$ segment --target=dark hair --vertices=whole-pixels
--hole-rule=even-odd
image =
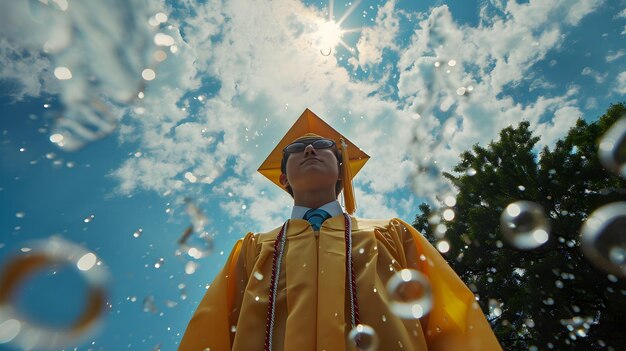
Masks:
[[[342,158],[341,154],[336,147],[333,150],[338,163],[338,168],[341,173],[343,165]],[[290,154],[288,153],[283,153],[283,157],[281,161],[281,172],[286,175],[286,166],[287,160]],[[337,197],[342,190],[343,188],[343,181],[339,178],[335,186],[335,192]],[[293,199],[294,196],[292,188],[288,184],[285,188]]]

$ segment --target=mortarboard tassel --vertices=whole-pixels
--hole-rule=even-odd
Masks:
[[[340,140],[341,145],[343,165],[342,163],[343,171],[342,169],[343,191],[344,201],[346,212],[351,215],[355,212],[356,208],[356,204],[354,195],[354,191],[352,183],[352,174],[350,165],[350,161],[347,144],[342,137]]]

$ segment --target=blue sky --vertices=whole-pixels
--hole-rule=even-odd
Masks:
[[[79,350],[174,349],[203,292],[227,257],[234,242],[248,231],[265,231],[280,225],[290,212],[290,197],[257,173],[256,169],[304,109],[310,108],[372,156],[355,181],[359,217],[398,217],[411,222],[421,201],[434,202],[453,191],[436,173],[416,173],[417,166],[448,170],[457,162],[459,153],[476,143],[489,143],[503,127],[526,120],[549,147],[579,118],[594,121],[613,102],[623,101],[626,94],[626,2],[593,0],[553,1],[369,1],[332,3],[334,18],[342,29],[356,29],[342,36],[347,47],[328,45],[319,28],[329,19],[329,2],[284,0],[268,2],[230,1],[107,1],[86,3],[60,1],[3,3],[0,18],[0,108],[1,120],[0,237],[0,265],[35,240],[58,235],[96,253],[111,275],[107,285],[110,306],[101,329],[76,345]],[[69,323],[86,291],[79,275],[70,271],[56,274],[42,274],[26,282],[16,301],[30,317],[41,321]],[[176,254],[177,240],[191,221],[182,201],[190,197],[208,216],[207,230],[216,238],[212,255],[197,260]],[[89,124],[93,133],[81,135],[67,121]],[[65,132],[65,148],[58,147],[49,137]],[[153,296],[155,311],[144,312],[142,300]],[[199,264],[191,275],[184,272],[189,260]],[[158,32],[168,36],[156,45],[153,38]],[[60,67],[68,67],[72,79],[67,79]],[[0,350],[13,348],[7,344],[0,344]]]

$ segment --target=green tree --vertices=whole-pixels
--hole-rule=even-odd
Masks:
[[[505,350],[528,350],[532,345],[539,349],[570,350],[602,350],[610,346],[615,350],[626,350],[626,283],[593,267],[581,253],[579,239],[581,225],[594,209],[611,202],[626,200],[626,181],[603,168],[597,159],[598,140],[619,117],[626,116],[626,104],[611,105],[606,113],[593,123],[587,123],[582,119],[551,149],[546,148],[538,155],[532,151],[540,137],[533,136],[528,122],[521,122],[517,128],[509,127],[502,130],[499,139],[484,147],[477,145],[460,155],[460,161],[451,173],[443,173],[458,190],[454,220],[443,221],[429,205],[423,203],[413,225],[434,243],[440,239],[433,228],[440,223],[448,227],[444,237],[452,246],[444,256],[468,286],[477,294],[482,309],[487,314],[493,329]],[[533,201],[544,208],[552,227],[549,241],[537,249],[525,251],[518,250],[503,240],[500,231],[500,216],[506,205],[519,200]]]

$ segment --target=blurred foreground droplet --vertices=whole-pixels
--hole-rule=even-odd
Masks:
[[[86,338],[101,324],[101,318],[106,308],[106,295],[105,286],[108,276],[106,268],[100,264],[96,255],[75,244],[57,237],[29,243],[29,250],[24,251],[4,263],[0,277],[0,344],[9,343],[24,350],[39,349],[59,349]],[[75,271],[86,282],[88,287],[85,307],[79,317],[67,327],[43,325],[34,321],[38,316],[25,317],[17,313],[19,309],[14,305],[16,296],[25,282],[29,280],[32,276],[52,267],[57,271],[63,267],[68,267]],[[40,293],[47,294],[46,290]]]
[[[186,211],[191,220],[191,225],[186,229],[178,240],[179,248],[180,251],[185,253],[196,260],[207,256],[211,254],[213,250],[213,239],[211,235],[203,229],[208,223],[208,219],[196,205],[189,199],[184,199],[187,204]]]
[[[377,335],[374,329],[368,325],[363,324],[359,324],[353,328],[348,335],[348,343],[352,349],[362,351],[373,351],[378,349],[379,340]]]
[[[387,283],[386,287],[389,295],[392,300],[390,306],[392,312],[399,317],[405,319],[415,319],[420,318],[429,313],[433,304],[431,288],[428,279],[423,273],[410,269],[403,269],[392,276]]]
[[[626,178],[626,117],[623,117],[614,123],[611,127],[602,137],[599,143],[599,158],[603,166],[624,178]]]
[[[150,295],[150,296],[145,297],[143,301],[143,310],[144,312],[155,313],[158,311],[156,307],[155,302],[154,296]]]
[[[514,247],[520,249],[525,250],[537,248],[547,242],[549,238],[550,226],[546,216],[542,207],[534,202],[526,201],[518,201],[508,205],[502,213],[500,219],[501,230],[506,240]]]
[[[601,207],[594,211],[583,225],[581,229],[581,244],[583,252],[588,260],[597,267],[621,277],[626,277],[626,202],[616,202]]]

